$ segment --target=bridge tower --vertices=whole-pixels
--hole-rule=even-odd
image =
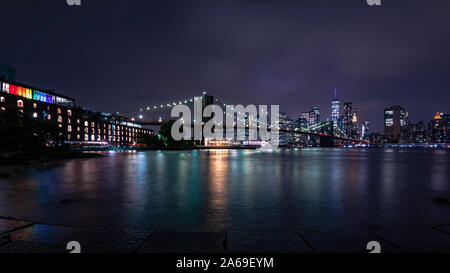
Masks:
[[[320,138],[320,147],[334,147],[334,135],[335,131],[334,130],[333,122],[331,121],[332,122],[327,122],[326,131],[330,132],[329,135],[321,135]]]

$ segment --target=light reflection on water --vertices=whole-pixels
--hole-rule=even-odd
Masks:
[[[106,153],[104,158],[66,161],[60,168],[28,170],[25,174],[0,181],[0,215],[48,223],[55,223],[79,226],[108,225],[177,230],[323,230],[377,226],[396,227],[418,225],[450,224],[450,208],[433,203],[431,198],[440,196],[449,198],[449,153],[445,151],[394,149],[374,150],[320,149],[283,150],[268,152],[253,150],[153,151],[134,153]]]

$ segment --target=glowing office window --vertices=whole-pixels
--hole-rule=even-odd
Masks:
[[[63,117],[59,116],[58,115],[57,120],[59,123],[62,123],[62,118]]]
[[[33,118],[37,118],[38,116],[38,115],[35,111],[33,114]]]
[[[11,85],[9,87],[9,93],[12,94],[17,95],[17,91],[16,86],[12,85]]]
[[[84,124],[85,127],[89,126],[88,125],[88,121],[85,121]]]
[[[1,111],[5,111],[7,109],[5,107],[1,107]]]
[[[81,139],[80,138],[80,135],[77,135],[77,140]]]
[[[3,83],[3,90],[2,88],[3,92],[9,93],[10,89],[10,85],[7,83]]]
[[[22,100],[18,100],[17,103],[17,107],[22,108],[23,108],[23,101]]]
[[[85,141],[88,141],[89,139],[88,133],[87,135],[86,133],[84,137]]]
[[[51,115],[48,115],[47,118],[47,120],[51,120]]]
[[[71,140],[71,136],[72,135],[68,134],[67,139],[70,140]]]
[[[91,141],[95,141],[95,135],[91,135]]]
[[[37,108],[37,104],[35,103],[33,103],[33,108],[36,109]]]
[[[57,113],[60,114],[61,114],[61,109],[59,108],[57,108]]]
[[[91,127],[95,127],[95,123],[93,122],[91,122]]]
[[[5,98],[3,97],[4,96],[0,97],[0,102],[3,103],[5,102]]]
[[[68,133],[69,132],[72,132],[72,126],[69,125],[67,128]]]
[[[72,116],[72,111],[71,110],[67,110],[67,114],[69,117]]]

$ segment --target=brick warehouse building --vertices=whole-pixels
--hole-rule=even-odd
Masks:
[[[19,83],[0,79],[0,111],[18,111],[19,114],[28,115],[36,119],[46,120],[54,123],[63,129],[65,143],[76,145],[101,145],[124,146],[143,146],[144,138],[154,134],[153,130],[141,127],[142,125],[132,122],[128,118],[107,113],[93,112],[83,108],[75,106],[75,99],[55,93],[52,91],[40,89]]]

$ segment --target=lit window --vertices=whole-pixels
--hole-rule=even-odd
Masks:
[[[1,110],[4,111],[6,110],[5,107],[1,107]]]
[[[69,117],[67,121],[70,125],[71,122],[71,119]]]
[[[35,112],[34,114],[33,112],[33,118],[37,118],[38,116],[39,115]]]
[[[47,118],[47,120],[51,120],[51,115],[48,115]]]
[[[95,123],[93,122],[91,122],[91,127],[95,127]]]
[[[61,114],[61,109],[59,108],[57,108],[57,113],[60,114]]]
[[[84,123],[84,127],[85,125],[87,128],[88,124],[88,121],[85,121]]]
[[[91,141],[95,141],[95,135],[91,135]]]
[[[62,121],[62,117],[60,116],[58,116],[57,120],[60,124]]]
[[[77,132],[81,131],[80,130],[80,127],[77,127]]]
[[[72,116],[72,111],[71,110],[67,110],[67,112],[68,116]]]
[[[79,140],[80,139],[80,135],[77,135],[77,139]]]
[[[71,135],[69,133],[67,139],[70,140],[71,140]]]
[[[68,132],[72,132],[72,126],[69,125],[67,130]]]
[[[88,141],[89,139],[89,137],[86,133],[85,135],[85,141]]]
[[[80,124],[80,120],[78,118],[77,120],[77,124]]]
[[[23,108],[23,101],[22,100],[18,100],[17,103],[17,107],[22,108]]]
[[[62,125],[60,124],[57,125],[59,126],[57,127],[62,128]],[[60,134],[61,136],[61,133]]]
[[[9,93],[10,90],[9,85],[8,83],[3,83],[3,91]]]
[[[4,103],[5,102],[5,98],[3,96],[0,98],[0,102]]]
[[[33,105],[34,110],[35,109],[37,108],[37,104],[35,102]]]

